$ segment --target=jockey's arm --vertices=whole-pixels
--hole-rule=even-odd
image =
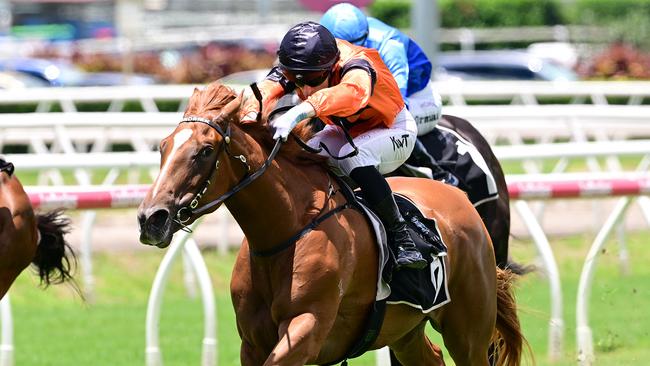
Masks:
[[[400,90],[400,92],[404,100],[406,100],[407,94],[409,71],[408,57],[407,52],[406,45],[394,39],[389,39],[382,47],[380,51],[380,56],[388,68],[395,79]]]
[[[257,113],[260,113],[259,102],[254,95],[251,88],[247,87],[244,91],[244,96],[240,111],[240,117],[243,122],[251,122],[256,121]],[[263,106],[267,105],[269,101],[279,97],[285,93],[285,89],[279,81],[267,78],[257,83],[259,89],[262,96],[262,104]]]
[[[371,75],[368,71],[361,68],[353,68],[344,74],[341,80],[337,85],[317,91],[306,99],[307,103],[311,104],[317,117],[338,116],[344,117],[352,115],[357,112],[368,104],[373,88]]]

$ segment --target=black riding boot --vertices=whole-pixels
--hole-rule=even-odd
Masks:
[[[412,165],[419,167],[423,167],[431,169],[433,179],[441,181],[444,183],[449,184],[454,186],[458,186],[459,182],[458,178],[451,173],[443,169],[428,152],[420,140],[416,140],[412,153],[406,163]]]
[[[387,235],[389,242],[393,247],[396,253],[397,269],[404,267],[406,268],[421,269],[425,267],[428,263],[417,249],[408,231],[406,222],[399,211],[392,195],[386,197],[383,201],[371,208],[379,216],[386,229]]]
[[[373,167],[363,167],[354,169],[351,173],[350,176],[360,187],[371,208],[377,215],[384,225],[386,230],[389,243],[396,254],[397,269],[403,267],[407,268],[420,269],[424,268],[428,263],[417,249],[407,229],[407,225],[399,211],[393,197],[390,187],[383,176]]]

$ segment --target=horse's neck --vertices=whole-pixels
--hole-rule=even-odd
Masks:
[[[250,246],[256,250],[262,250],[269,249],[283,242],[294,235],[304,227],[313,217],[319,213],[327,200],[328,180],[327,174],[322,167],[314,166],[298,166],[281,157],[275,160],[279,165],[271,165],[266,172],[248,187],[229,199],[226,205],[246,236]]]

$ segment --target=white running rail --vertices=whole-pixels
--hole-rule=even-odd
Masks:
[[[579,197],[610,197],[621,196],[619,203],[612,212],[593,243],[583,266],[577,297],[577,339],[579,359],[582,365],[591,365],[594,359],[592,335],[588,322],[589,291],[592,282],[596,259],[612,229],[625,213],[633,197],[650,195],[650,173],[604,174],[584,173],[580,174],[563,174],[508,176],[508,185],[511,198],[529,231],[542,258],[551,283],[551,317],[549,327],[549,357],[556,360],[561,352],[563,331],[562,302],[559,274],[549,242],[531,211],[526,207],[526,201],[531,200]],[[214,365],[216,361],[216,323],[212,285],[205,265],[193,242],[185,243],[190,237],[181,232],[168,251],[156,276],[152,289],[147,317],[147,366],[160,365],[161,358],[157,338],[157,321],[159,317],[162,293],[170,264],[183,247],[187,251],[198,276],[204,303],[205,319],[205,332],[203,344],[203,365]],[[26,187],[27,191],[35,207],[62,206],[71,209],[82,209],[134,207],[143,199],[149,186],[143,185],[109,187],[97,186],[63,187]],[[12,323],[8,296],[2,302],[2,337],[0,351],[1,366],[10,366],[13,358]]]

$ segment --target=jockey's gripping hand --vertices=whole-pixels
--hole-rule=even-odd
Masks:
[[[273,137],[275,140],[280,139],[286,141],[288,136],[294,127],[301,121],[305,119],[310,118],[316,115],[316,113],[312,105],[307,102],[302,102],[302,103],[290,109],[284,114],[275,119],[272,123],[274,133]]]

